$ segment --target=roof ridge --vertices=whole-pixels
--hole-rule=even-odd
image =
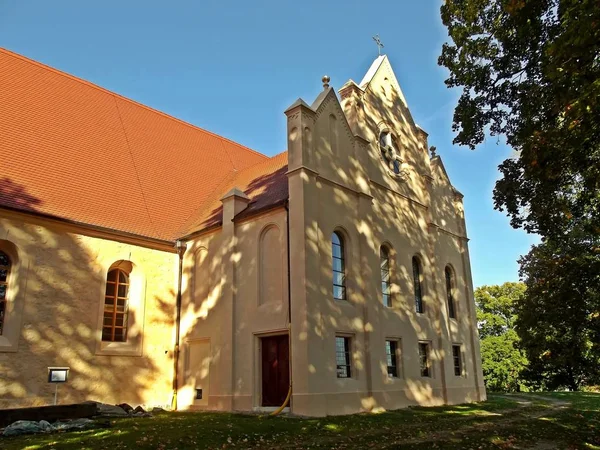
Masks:
[[[269,157],[259,152],[234,141],[185,121],[144,104],[102,87],[89,81],[83,79],[40,62],[14,52],[0,46],[0,53],[4,53],[9,56],[14,57],[23,61],[53,72],[57,74],[71,79],[85,85],[104,92],[128,102],[158,114],[187,126],[211,135],[222,140],[233,144],[243,149],[268,159]]]

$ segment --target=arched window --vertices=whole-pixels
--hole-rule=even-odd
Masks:
[[[332,261],[333,283],[333,298],[339,300],[346,300],[346,285],[345,262],[345,255],[344,240],[339,232],[334,232],[332,235]]]
[[[10,273],[11,265],[11,261],[8,255],[2,251],[0,251],[0,335],[3,335],[3,330],[6,311],[8,284]]]
[[[382,299],[384,306],[390,307],[392,306],[391,295],[390,263],[389,251],[387,247],[381,245],[380,252],[380,263],[381,279],[382,295]]]
[[[453,296],[453,289],[454,283],[452,269],[448,266],[446,266],[445,271],[445,276],[447,296],[448,310],[450,318],[456,318],[455,302]]]
[[[120,264],[116,267],[109,270],[107,277],[104,307],[104,313],[102,333],[102,341],[115,342],[125,342],[127,339],[127,322],[129,295],[130,277],[129,271]]]
[[[418,313],[424,313],[424,308],[422,296],[422,284],[421,265],[419,260],[417,257],[413,257],[412,261],[413,275],[413,280],[415,301],[416,311]]]

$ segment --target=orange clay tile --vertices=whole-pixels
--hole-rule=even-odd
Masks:
[[[248,148],[111,92],[90,83],[0,48],[0,207],[41,214],[80,223],[162,240],[173,240],[184,234],[220,224],[219,196],[234,185],[245,191],[253,201],[240,215],[248,215],[284,202],[287,198],[287,152],[270,158]]]

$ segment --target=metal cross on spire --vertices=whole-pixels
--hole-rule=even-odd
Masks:
[[[381,55],[381,50],[384,46],[384,45],[381,41],[379,36],[378,34],[372,37],[378,47],[378,53],[380,57]]]

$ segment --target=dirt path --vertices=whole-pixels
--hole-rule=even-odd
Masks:
[[[551,404],[550,407],[566,407],[571,405],[571,402],[541,395],[530,396],[526,396],[517,394],[494,394],[495,396],[515,401],[521,405],[526,406],[533,404],[533,400],[539,400],[547,402]]]

